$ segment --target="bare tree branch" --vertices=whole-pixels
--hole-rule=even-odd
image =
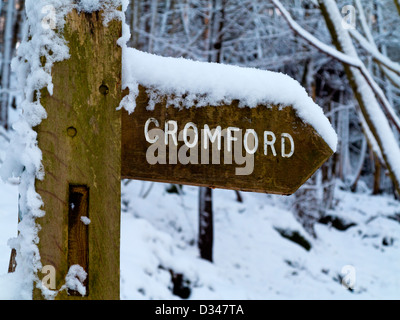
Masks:
[[[400,120],[393,109],[382,90],[371,76],[364,64],[358,57],[354,57],[343,53],[322,42],[315,37],[295,22],[288,11],[284,7],[279,0],[270,0],[279,11],[288,23],[291,29],[297,34],[318,50],[328,55],[334,59],[342,63],[352,67],[358,69],[370,87],[392,123],[400,133]]]

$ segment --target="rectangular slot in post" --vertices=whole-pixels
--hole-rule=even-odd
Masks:
[[[78,265],[82,267],[87,274],[86,280],[83,283],[86,289],[86,297],[89,293],[88,281],[89,275],[89,254],[88,231],[88,225],[84,223],[81,219],[83,217],[89,218],[89,214],[88,210],[89,206],[89,187],[82,185],[69,185],[69,195],[68,234],[68,269],[73,265]],[[67,294],[74,296],[83,296],[77,291],[73,290],[69,290]]]

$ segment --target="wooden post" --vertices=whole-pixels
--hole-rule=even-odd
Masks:
[[[47,117],[37,128],[39,147],[42,151],[45,179],[36,183],[36,189],[43,199],[46,215],[36,221],[41,225],[39,249],[43,266],[50,265],[56,269],[56,287],[57,291],[65,282],[65,277],[71,265],[78,264],[87,272],[86,289],[86,296],[83,297],[75,292],[63,290],[57,295],[56,299],[119,299],[119,290],[120,276],[119,272],[121,148],[121,114],[116,110],[122,97],[121,88],[121,49],[116,43],[121,34],[122,26],[120,21],[111,21],[107,26],[103,25],[101,12],[78,14],[75,10],[67,15],[64,35],[69,47],[70,59],[54,64],[52,71],[54,90],[52,97],[43,89],[41,101],[47,112]],[[34,289],[34,299],[42,299],[40,290]]]

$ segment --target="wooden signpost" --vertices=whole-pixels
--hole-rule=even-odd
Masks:
[[[333,152],[309,124],[304,123],[290,106],[282,108],[261,105],[255,108],[238,108],[238,100],[229,105],[181,109],[166,105],[164,98],[152,111],[147,110],[148,97],[144,87],[140,87],[136,110],[130,115],[125,111],[115,111],[121,99],[121,49],[116,43],[121,34],[121,21],[111,21],[105,28],[99,13],[86,14],[73,11],[67,17],[64,36],[69,45],[70,59],[55,64],[52,70],[54,89],[52,97],[43,89],[41,101],[47,112],[47,118],[36,128],[45,170],[45,180],[36,182],[36,188],[43,200],[46,215],[36,221],[41,225],[39,248],[42,264],[54,266],[56,273],[56,290],[60,289],[71,266],[78,264],[87,272],[85,297],[74,292],[60,291],[56,299],[119,299],[120,178],[137,179],[281,194],[291,194],[309,178]],[[34,292],[34,299],[43,298],[37,288]],[[89,217],[90,223],[84,223]]]
[[[60,289],[71,266],[78,264],[87,272],[85,299],[119,299],[119,247],[120,229],[121,115],[116,109],[122,97],[121,88],[121,48],[115,43],[121,35],[121,22],[113,20],[104,28],[100,13],[78,13],[74,10],[68,15],[64,31],[64,36],[69,45],[70,58],[54,65],[52,70],[54,87],[53,96],[43,89],[41,101],[47,112],[47,117],[37,128],[39,146],[43,155],[42,163],[45,169],[45,180],[36,182],[36,189],[42,198],[46,215],[36,221],[41,225],[39,248],[42,265],[52,265],[56,271],[56,290]],[[64,290],[57,295],[57,299],[83,299],[74,292],[70,295]],[[34,298],[41,299],[41,290],[35,289]],[[81,220],[83,216],[91,220],[87,225]]]
[[[165,98],[152,110],[147,110],[149,98],[144,87],[140,87],[136,109],[130,116],[126,111],[122,111],[122,177],[126,178],[229,189],[289,195],[295,192],[333,153],[324,140],[316,133],[314,128],[300,119],[291,107],[282,108],[272,105],[267,106],[261,105],[254,108],[238,107],[239,101],[235,101],[230,105],[184,108],[178,108],[166,105]]]

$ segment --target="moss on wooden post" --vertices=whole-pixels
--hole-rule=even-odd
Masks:
[[[116,110],[122,97],[121,88],[121,49],[116,43],[121,34],[122,26],[120,21],[111,21],[107,26],[103,25],[101,12],[79,14],[74,10],[67,16],[64,35],[69,47],[70,58],[54,65],[52,72],[54,91],[52,97],[43,89],[41,101],[47,112],[47,117],[37,128],[39,146],[42,151],[45,179],[36,183],[36,188],[43,200],[46,215],[36,221],[41,225],[39,247],[42,264],[54,266],[56,273],[56,287],[57,291],[65,282],[65,277],[71,264],[79,264],[79,260],[85,261],[87,255],[88,293],[83,299],[119,299],[119,291],[120,197],[121,149],[121,114]],[[88,193],[83,210],[87,210],[90,221],[86,231],[74,231],[81,239],[72,239],[69,233],[79,221],[69,222],[70,208],[78,204],[68,202],[77,197],[70,196],[71,186],[83,186]],[[65,290],[57,294],[57,299],[82,299],[82,297],[69,295]],[[40,290],[34,289],[34,299],[42,298]],[[87,245],[81,243],[82,238],[87,241]]]

